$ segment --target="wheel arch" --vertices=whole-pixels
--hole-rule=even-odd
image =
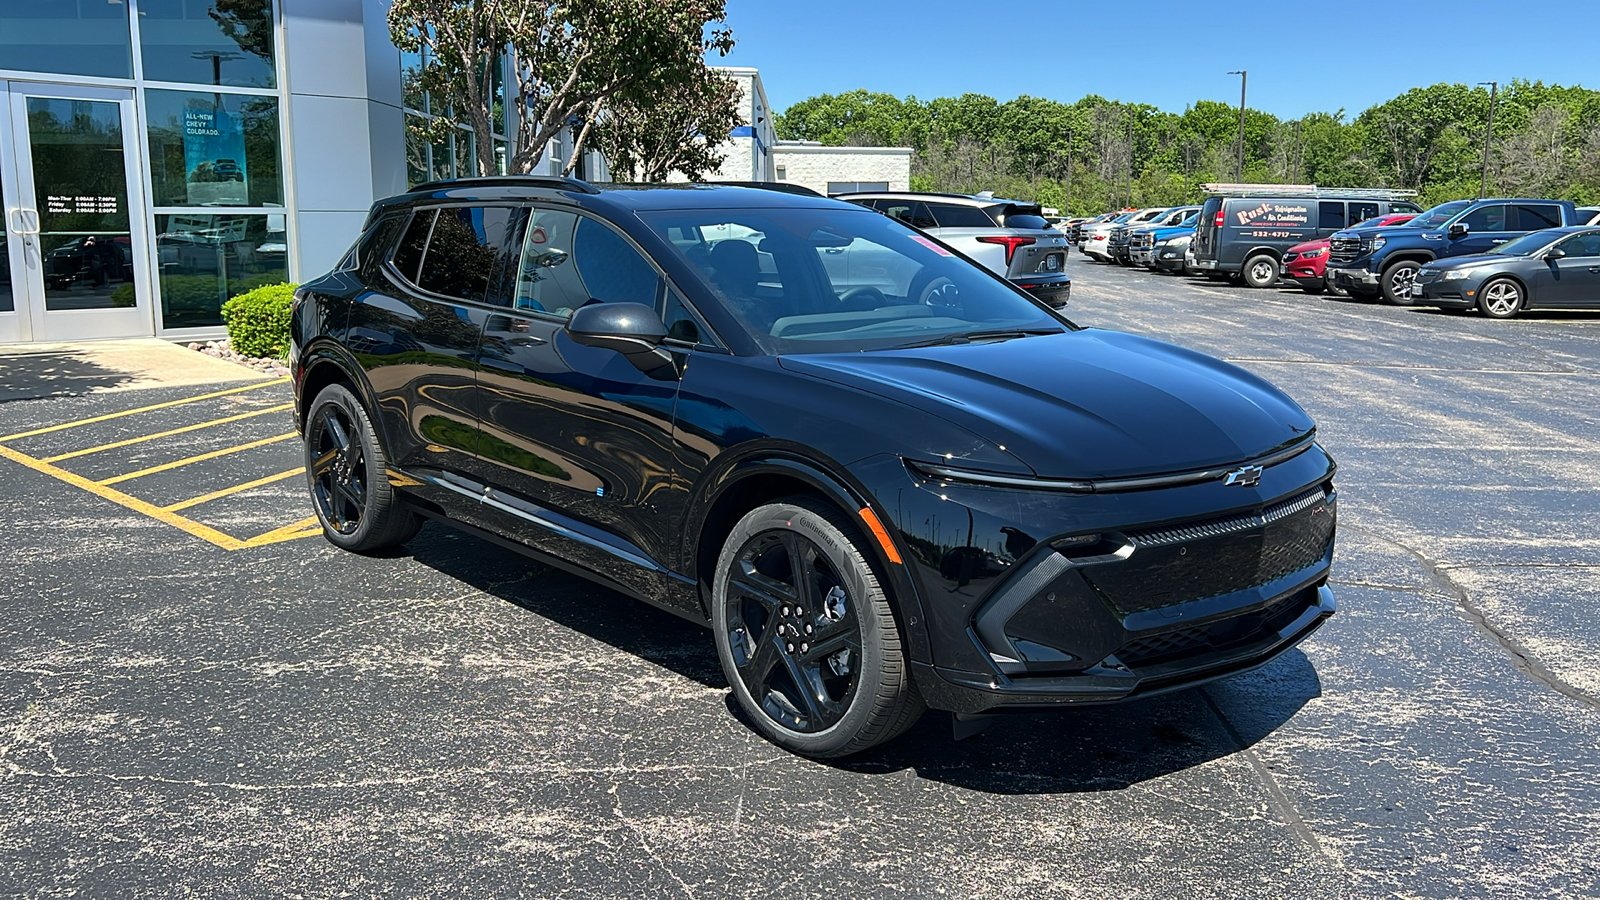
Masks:
[[[753,450],[704,480],[706,486],[690,504],[680,550],[682,564],[694,581],[706,619],[711,619],[711,583],[722,544],[737,522],[752,509],[787,496],[806,495],[828,502],[850,516],[861,534],[869,558],[888,591],[889,600],[896,612],[910,658],[917,661],[930,661],[930,649],[921,601],[907,566],[910,556],[892,531],[882,525],[891,521],[867,491],[837,467],[789,449]],[[870,511],[879,522],[882,533],[863,520],[863,510]],[[892,559],[882,542],[887,540],[897,559]]]
[[[309,406],[319,392],[331,384],[342,383],[348,384],[370,414],[375,413],[374,394],[361,368],[342,348],[330,341],[313,343],[302,352],[300,370],[297,380],[297,394],[295,412],[297,429],[303,430]]]
[[[1478,295],[1481,296],[1485,288],[1497,281],[1509,281],[1515,284],[1522,293],[1522,301],[1520,310],[1530,310],[1535,308],[1531,302],[1533,294],[1530,285],[1520,276],[1511,272],[1502,272],[1489,277],[1478,287]],[[1475,303],[1478,298],[1474,297]]]
[[[1394,254],[1384,259],[1381,270],[1385,272],[1394,265],[1403,262],[1411,262],[1421,265],[1434,261],[1436,256],[1430,252],[1423,250],[1406,250]]]
[[[1270,246],[1255,246],[1245,252],[1241,258],[1241,266],[1252,258],[1258,255],[1267,255],[1273,258],[1281,270],[1282,264],[1283,251],[1277,248]]]

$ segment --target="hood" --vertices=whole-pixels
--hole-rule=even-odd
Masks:
[[[1424,229],[1407,224],[1397,225],[1370,227],[1355,229],[1346,229],[1337,233],[1332,237],[1357,237],[1365,239],[1378,235],[1382,235],[1388,238],[1397,234],[1412,235],[1424,233],[1440,233],[1442,229]]]
[[[883,396],[960,426],[996,444],[1044,477],[1083,479],[1159,474],[1235,463],[1257,457],[1298,439],[1313,428],[1313,422],[1294,402],[1266,381],[1229,364],[1179,347],[1123,333],[1088,329],[1076,332],[996,342],[847,354],[813,354],[781,357],[780,364],[787,369]]]
[[[1287,250],[1286,253],[1303,253],[1320,249],[1326,249],[1331,247],[1331,241],[1328,239],[1318,239],[1320,240],[1309,241],[1294,245]]]
[[[1178,235],[1194,233],[1196,229],[1192,226],[1187,228],[1179,226],[1162,226],[1149,229],[1155,240],[1160,240]]]
[[[1502,254],[1475,254],[1465,256],[1441,258],[1430,261],[1424,264],[1429,269],[1436,270],[1462,268],[1476,265],[1501,263],[1526,258],[1519,256],[1513,256]]]

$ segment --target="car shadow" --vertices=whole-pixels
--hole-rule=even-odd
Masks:
[[[712,689],[727,689],[709,630],[650,605],[476,537],[430,521],[420,534],[397,552],[476,589],[634,656],[646,659]]]
[[[978,736],[958,741],[953,736],[951,714],[930,710],[910,731],[887,744],[842,760],[824,760],[822,764],[857,774],[882,775],[914,770],[920,777],[978,791],[1000,794],[1078,793],[1117,790],[1234,754],[1271,734],[1321,691],[1320,681],[1309,660],[1296,648],[1262,669],[1195,689],[1114,705],[998,715]],[[667,612],[435,522],[395,554],[408,556],[440,573],[619,650],[650,661],[712,689],[728,689],[708,630]],[[729,692],[725,702],[730,713],[750,727],[750,722]]]
[[[131,374],[102,366],[80,353],[68,351],[13,350],[0,353],[0,403],[70,396],[121,386],[134,379]]]
[[[1310,661],[1296,648],[1261,670],[1202,687],[1115,705],[999,715],[983,733],[962,741],[953,740],[950,715],[930,711],[911,731],[886,745],[830,764],[842,770],[881,775],[911,769],[924,778],[972,790],[998,794],[1039,794],[1114,791],[1223,758],[1250,747],[1286,723],[1307,702],[1321,695],[1321,683]]]

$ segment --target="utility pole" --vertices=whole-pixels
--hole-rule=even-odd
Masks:
[[[1482,164],[1479,199],[1483,199],[1487,192],[1487,172],[1498,86],[1498,81],[1479,82],[1478,85],[1487,85],[1491,87],[1491,93],[1488,120],[1485,136]]]
[[[1247,70],[1239,70],[1226,73],[1231,75],[1236,74],[1241,76],[1241,98],[1239,108],[1239,128],[1237,152],[1236,182],[1242,183],[1244,156],[1245,113],[1247,78]]]
[[[1302,159],[1301,130],[1302,120],[1296,120],[1295,125],[1295,142],[1294,161],[1293,165],[1294,171],[1292,183],[1298,184],[1301,183],[1301,165]]]
[[[1133,138],[1133,121],[1131,112],[1125,112],[1127,124],[1127,169],[1125,199],[1124,207],[1131,207],[1131,185],[1133,174],[1133,159],[1134,155]]]

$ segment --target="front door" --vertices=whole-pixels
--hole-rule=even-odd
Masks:
[[[1548,260],[1544,262],[1543,282],[1531,297],[1535,306],[1590,307],[1600,306],[1600,232],[1587,232],[1572,236],[1556,245],[1566,255],[1558,260]]]
[[[143,209],[135,208],[140,167],[132,92],[127,90],[0,81],[0,192],[5,214],[0,275],[0,342],[75,340],[153,335]]]

